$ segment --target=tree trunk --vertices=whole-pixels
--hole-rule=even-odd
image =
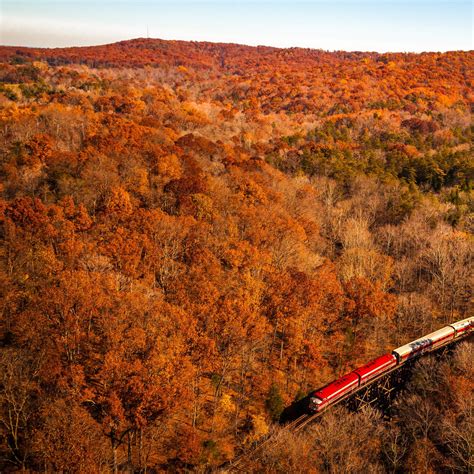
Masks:
[[[133,472],[132,465],[132,437],[130,433],[130,431],[127,435],[127,457],[128,469],[131,474]]]
[[[142,458],[143,438],[143,431],[141,427],[139,430],[139,437],[138,442],[139,440],[138,453],[138,465],[139,471],[141,471],[142,465]]]
[[[111,442],[112,452],[113,458],[112,456],[113,470],[114,474],[118,474],[118,470],[117,451],[117,444],[115,438],[115,437],[112,433],[111,438]]]

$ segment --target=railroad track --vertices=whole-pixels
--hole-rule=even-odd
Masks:
[[[271,435],[252,449],[238,457],[234,460],[225,468],[220,472],[249,472],[245,467],[246,461],[251,460],[258,461],[261,457],[261,451],[270,444],[277,446],[283,441],[283,437]],[[317,418],[319,418],[329,407],[315,414],[304,414],[291,422],[283,426],[283,428],[279,431],[279,435],[283,432],[287,432],[298,433]]]
[[[245,462],[251,459],[258,461],[263,448],[270,444],[277,445],[281,442],[281,439],[275,439],[273,435],[271,435],[248,452],[243,454],[230,463],[227,469],[220,472],[248,472],[244,469],[245,465]],[[307,414],[300,415],[300,417],[284,426],[283,430],[286,431],[295,432],[299,430],[309,422],[308,418],[312,418]]]

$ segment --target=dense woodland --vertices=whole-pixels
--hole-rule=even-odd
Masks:
[[[474,52],[406,54],[349,53],[141,39],[100,47],[44,50],[0,46],[0,345],[0,469],[58,472],[144,471],[202,471],[218,467],[273,431],[283,406],[383,352],[472,313],[474,203],[471,113],[473,109]],[[473,346],[465,343],[447,363],[422,362],[390,421],[373,410],[351,415],[340,408],[299,436],[282,433],[284,449],[268,448],[254,470],[272,472],[361,472],[465,472],[473,468]]]

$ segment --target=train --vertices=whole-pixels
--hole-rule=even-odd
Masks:
[[[419,356],[423,353],[431,351],[455,339],[463,337],[474,331],[474,316],[466,319],[453,323],[427,335],[395,349],[390,353],[382,355],[336,380],[312,392],[297,404],[308,414],[315,414],[376,378],[387,373],[396,367],[410,360]]]

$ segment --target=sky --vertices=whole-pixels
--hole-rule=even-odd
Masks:
[[[364,51],[441,51],[473,49],[473,2],[468,0],[261,0],[174,0],[0,0],[0,45],[51,47],[94,45],[141,37],[182,40],[225,42],[283,47],[297,46],[333,50]]]

